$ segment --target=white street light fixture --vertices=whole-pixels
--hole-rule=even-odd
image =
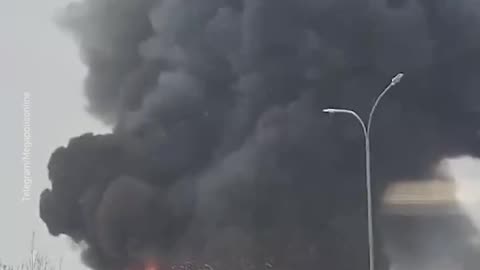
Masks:
[[[340,113],[349,114],[355,117],[361,125],[364,136],[365,142],[365,162],[366,178],[367,200],[367,208],[368,230],[369,259],[369,270],[375,270],[374,238],[373,233],[372,197],[371,174],[370,146],[370,132],[373,115],[380,101],[383,97],[392,87],[400,82],[404,75],[403,73],[399,73],[394,77],[392,78],[391,82],[378,96],[375,101],[370,111],[366,126],[362,119],[355,111],[347,109],[333,108],[328,108],[323,110],[323,112],[328,113]]]

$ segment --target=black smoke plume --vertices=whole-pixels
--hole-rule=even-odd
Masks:
[[[58,148],[52,155],[48,167],[52,187],[42,193],[40,205],[41,216],[53,235],[65,234],[89,247],[82,254],[86,264],[95,269],[125,269],[152,257],[166,264],[194,261],[214,265],[216,269],[367,269],[363,136],[357,122],[348,116],[326,116],[321,110],[328,107],[350,108],[366,117],[374,99],[398,72],[406,73],[404,80],[387,94],[378,109],[372,128],[372,157],[375,204],[378,209],[383,191],[391,181],[430,178],[437,163],[444,158],[465,154],[479,156],[480,84],[480,6],[473,0],[84,0],[67,8],[60,22],[79,44],[83,61],[88,68],[85,87],[91,113],[114,127],[109,135],[85,134],[71,140],[67,146]],[[415,238],[415,224],[447,233],[455,254],[461,254],[467,237],[457,218],[424,220],[401,219],[383,224],[377,216],[377,228],[384,227],[401,248],[408,250],[408,239]],[[383,237],[377,237],[379,270],[388,269],[388,258],[382,255]]]

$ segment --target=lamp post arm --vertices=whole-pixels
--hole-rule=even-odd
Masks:
[[[361,118],[356,112],[352,111],[351,110],[351,114],[357,119],[361,126],[366,140],[368,140],[368,129],[365,125],[364,121]]]
[[[356,119],[360,124],[362,128],[363,133],[365,137],[368,137],[368,131],[366,126],[363,120],[362,119],[355,111],[347,109],[333,108],[335,109],[325,109],[324,112],[331,113],[339,113],[348,114],[354,116]]]
[[[366,126],[367,134],[371,133],[370,132],[370,130],[373,118],[374,113],[378,105],[387,92],[394,86],[394,83],[390,83],[382,92],[376,99],[370,111],[367,123],[367,128]]]
[[[367,127],[366,129],[368,137],[369,135],[372,121],[374,113],[378,105],[387,92],[394,86],[400,82],[404,76],[404,74],[403,73],[399,73],[394,77],[393,77],[390,83],[382,92],[376,99],[370,111],[367,123]]]

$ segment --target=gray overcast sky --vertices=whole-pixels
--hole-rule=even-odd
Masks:
[[[63,266],[70,270],[85,269],[79,262],[78,253],[66,239],[60,239],[49,236],[45,227],[38,216],[38,194],[49,185],[46,166],[50,154],[56,147],[67,144],[69,138],[90,131],[98,133],[109,131],[84,111],[85,101],[81,88],[85,70],[80,62],[75,45],[68,36],[58,30],[51,19],[55,10],[67,4],[67,0],[0,0],[0,119],[2,130],[0,159],[2,163],[0,174],[0,260],[9,263],[18,263],[28,256],[32,231],[36,231],[36,248],[56,260],[63,257]],[[32,200],[22,203],[23,175],[22,153],[23,149],[23,92],[31,93],[32,159]]]
[[[49,186],[46,165],[52,151],[60,145],[65,145],[70,137],[79,135],[87,131],[104,133],[109,130],[84,112],[85,101],[81,88],[85,70],[79,61],[78,54],[75,46],[68,36],[62,33],[56,28],[51,19],[56,9],[67,4],[68,0],[0,0],[0,121],[2,128],[0,159],[2,163],[0,174],[0,260],[9,263],[18,263],[27,258],[30,246],[31,231],[36,231],[36,248],[56,261],[63,256],[63,266],[70,270],[84,269],[78,258],[78,249],[73,248],[68,240],[50,237],[38,216],[38,196],[43,189]],[[23,116],[22,105],[24,92],[31,92],[32,158],[33,173],[32,200],[22,203],[23,175],[22,165],[23,137]],[[476,190],[469,184],[480,177],[480,164],[478,160],[464,159],[452,163],[454,168],[453,172],[461,184],[460,193],[468,195],[469,191]],[[480,207],[476,205],[468,205],[467,209],[480,224]]]

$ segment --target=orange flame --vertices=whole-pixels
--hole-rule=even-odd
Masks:
[[[161,268],[158,262],[152,259],[151,260],[147,260],[145,263],[144,270],[161,270]]]

